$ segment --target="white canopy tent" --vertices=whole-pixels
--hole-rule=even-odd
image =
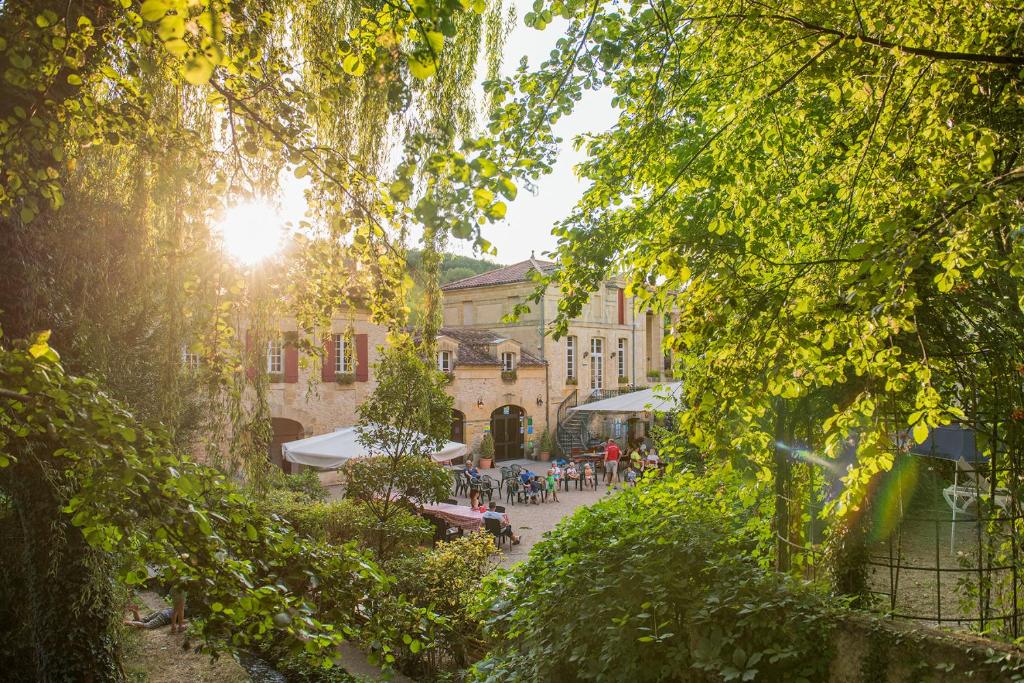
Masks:
[[[360,444],[355,426],[325,434],[282,444],[282,456],[287,461],[326,470],[339,468],[349,460],[370,455],[366,447]],[[439,451],[430,455],[435,462],[445,463],[463,456],[469,451],[465,444],[454,442],[446,442]]]
[[[670,382],[648,389],[622,394],[605,399],[579,405],[568,410],[573,411],[613,413],[662,412],[670,411],[676,408],[682,391],[682,382]]]

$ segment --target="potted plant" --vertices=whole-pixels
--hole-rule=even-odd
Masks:
[[[650,380],[656,380],[654,381],[660,380],[661,376],[660,372],[656,370],[652,370],[647,372],[647,378]]]
[[[564,384],[574,386],[578,385],[578,379],[575,377],[567,377]]]
[[[545,429],[541,435],[539,442],[539,459],[542,461],[549,461],[551,452],[553,449],[553,440],[548,429]]]
[[[517,372],[514,368],[513,370],[503,370],[501,373],[501,377],[503,381],[510,382],[514,382],[517,378]]]
[[[335,380],[338,385],[343,386],[349,385],[355,382],[355,377],[354,373],[337,373],[335,376]]]
[[[618,384],[623,385],[628,385],[630,381],[630,380],[628,376],[623,375],[618,377]]]
[[[493,439],[490,433],[485,433],[479,445],[479,455],[477,463],[478,467],[485,469],[491,468],[493,462],[494,450],[494,444]]]

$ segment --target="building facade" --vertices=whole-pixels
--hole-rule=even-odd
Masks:
[[[499,461],[526,457],[547,426],[546,394],[548,365],[524,347],[522,343],[506,334],[484,329],[442,328],[437,339],[437,368],[449,375],[448,393],[453,397],[452,439],[476,447],[485,433],[490,433],[495,443],[495,459]]]
[[[437,368],[449,375],[448,393],[453,397],[451,439],[476,447],[485,433],[493,435],[497,460],[528,457],[546,428],[555,436],[560,403],[581,402],[624,388],[647,385],[667,376],[662,346],[665,323],[661,315],[636,310],[633,297],[626,296],[623,279],[611,278],[592,294],[580,314],[569,322],[567,334],[557,340],[545,334],[557,312],[560,296],[554,288],[545,292],[540,304],[530,304],[530,311],[511,324],[502,321],[535,290],[534,272],[548,274],[556,267],[554,263],[532,259],[443,285],[444,325],[437,339]],[[300,351],[298,326],[289,317],[278,320],[266,348],[246,355],[265,365],[271,381],[268,396],[274,431],[271,459],[281,465],[281,444],[356,424],[358,407],[376,387],[372,369],[386,340],[386,329],[370,322],[368,312],[357,309],[333,319],[330,332],[314,343],[325,343],[325,361]]]
[[[469,330],[488,329],[517,340],[525,350],[547,363],[548,378],[545,390],[545,423],[553,426],[559,404],[575,392],[579,400],[629,386],[642,386],[661,379],[664,368],[662,349],[664,322],[661,315],[636,310],[634,298],[626,295],[624,279],[614,278],[605,281],[599,291],[593,293],[579,315],[570,321],[566,335],[557,340],[545,334],[558,309],[561,294],[555,289],[547,289],[539,304],[531,304],[530,311],[511,324],[501,320],[536,289],[532,273],[550,274],[556,267],[555,263],[532,259],[453,282],[442,287],[444,299],[444,325]]]
[[[265,348],[252,349],[254,333],[245,330],[247,357],[253,362],[262,364],[269,377],[268,401],[274,434],[270,452],[271,461],[288,471],[294,471],[281,459],[281,444],[354,425],[357,420],[357,408],[372,392],[376,385],[372,367],[378,360],[381,346],[386,342],[386,329],[370,321],[367,311],[357,309],[332,319],[330,331],[324,330],[320,339],[312,340],[315,345],[324,347],[324,359],[300,351],[300,331],[293,318],[282,318],[276,321],[269,332],[258,336],[269,337]],[[250,367],[246,370],[252,375],[256,368]]]

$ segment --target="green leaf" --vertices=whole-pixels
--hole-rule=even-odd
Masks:
[[[517,192],[517,187],[512,181],[507,178],[501,178],[498,182],[498,190],[510,201],[516,200]]]
[[[929,432],[928,426],[924,420],[920,420],[913,428],[913,438],[917,444],[921,444],[927,439]]]
[[[404,178],[400,178],[392,183],[389,189],[390,196],[397,201],[403,202],[408,200],[411,195],[413,187],[412,183],[408,180]]]
[[[481,156],[473,160],[470,165],[479,172],[482,177],[489,178],[494,176],[497,174],[498,168],[494,162],[487,158]]]
[[[207,83],[210,79],[214,70],[214,63],[204,55],[197,55],[187,61],[184,67],[183,74],[185,80],[194,85],[201,85]]]
[[[165,0],[145,0],[142,5],[140,13],[144,20],[151,22],[157,21],[164,17],[169,9],[169,7]]]
[[[425,80],[431,77],[436,71],[436,64],[432,56],[428,55],[425,56],[411,55],[408,61],[410,71],[413,76],[420,80]]]
[[[473,199],[475,204],[480,210],[484,210],[493,202],[495,197],[493,192],[485,188],[475,188],[472,193]]]
[[[507,212],[507,205],[503,202],[497,201],[486,210],[486,215],[493,220],[503,220]]]
[[[426,41],[433,53],[439,56],[442,51],[444,43],[444,35],[436,31],[426,31]]]
[[[350,54],[343,59],[342,67],[345,72],[353,76],[358,77],[363,75],[366,68],[364,63],[358,55]]]

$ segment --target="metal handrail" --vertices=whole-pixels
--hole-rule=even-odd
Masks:
[[[564,426],[564,423],[569,409],[578,405],[578,390],[573,390],[570,394],[561,401],[556,412],[556,443],[562,455],[566,455],[564,446],[565,436],[567,432]]]

